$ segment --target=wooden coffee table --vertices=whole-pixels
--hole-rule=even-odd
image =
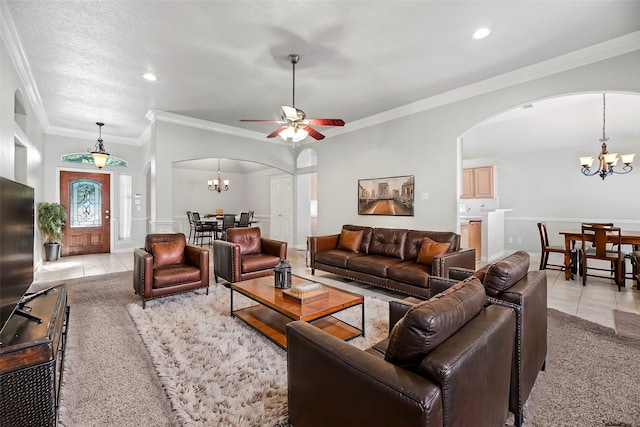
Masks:
[[[283,297],[283,290],[274,288],[274,276],[268,276],[259,278],[229,284],[231,289],[231,315],[240,319],[283,348],[287,348],[286,335],[286,324],[296,320],[305,321],[317,327],[342,340],[349,340],[359,336],[364,336],[364,297],[360,295],[322,284],[324,290],[328,291],[328,297],[302,304]],[[357,305],[361,305],[361,327],[357,328],[330,315]],[[259,304],[234,310],[234,292],[238,292]],[[293,275],[292,284],[311,283],[309,280]]]

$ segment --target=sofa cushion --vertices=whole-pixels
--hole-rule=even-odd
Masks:
[[[338,249],[342,249],[357,253],[360,251],[360,246],[362,241],[363,235],[363,230],[354,231],[342,229],[338,244]]]
[[[372,237],[373,232],[373,228],[365,226],[351,225],[343,225],[343,229],[354,231],[358,231],[362,230],[363,235],[360,247],[360,253],[368,253]]]
[[[260,229],[256,227],[247,228],[241,227],[243,228],[234,228],[227,230],[227,241],[239,245],[241,255],[257,254],[262,252],[261,243],[262,243]]]
[[[174,241],[160,242],[152,243],[152,250],[154,262],[154,267],[159,267],[184,263],[184,256],[185,242],[181,240],[176,240]]]
[[[422,264],[431,265],[434,257],[447,253],[451,245],[450,243],[435,242],[430,237],[425,237],[422,242],[420,251],[418,254],[416,262]]]
[[[378,228],[373,230],[372,238],[368,253],[371,255],[377,255],[404,260],[404,251],[408,230],[403,229]]]
[[[153,288],[161,288],[186,283],[196,282],[201,280],[201,272],[199,268],[184,264],[179,264],[175,265],[170,265],[157,268],[154,268],[153,273]]]
[[[391,266],[387,269],[387,277],[396,281],[422,287],[428,287],[428,282],[431,271],[431,265],[419,264],[414,261],[405,261],[398,264]]]
[[[404,260],[415,260],[420,250],[422,244],[422,240],[427,237],[437,242],[450,243],[449,252],[454,251],[459,249],[459,240],[460,236],[457,233],[451,232],[429,231],[411,230],[408,233],[405,248]]]
[[[347,268],[348,260],[355,257],[365,256],[362,252],[356,253],[349,251],[341,249],[329,249],[331,250],[326,250],[316,253],[314,261],[316,263],[328,265],[343,268]]]
[[[489,266],[486,272],[483,283],[485,287],[497,293],[498,295],[515,284],[527,274],[530,264],[530,258],[528,253],[523,251],[518,251]]]
[[[244,275],[244,273],[253,272],[262,270],[271,269],[277,265],[280,261],[279,257],[262,253],[257,254],[250,254],[246,256],[242,256],[241,261],[241,271]]]
[[[351,270],[368,274],[383,278],[387,278],[387,271],[389,268],[402,262],[402,261],[396,258],[392,258],[383,256],[371,255],[363,255],[349,258],[347,262],[347,268]]]
[[[409,309],[403,318],[392,329],[386,354],[385,360],[402,367],[415,369],[426,355],[452,335],[474,317],[483,307],[485,303],[485,289],[476,277],[470,277],[426,301],[420,303]]]

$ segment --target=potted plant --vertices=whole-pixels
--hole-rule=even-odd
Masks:
[[[58,203],[41,202],[38,206],[38,221],[39,227],[43,234],[44,239],[45,255],[46,261],[56,261],[59,257],[62,234],[62,229],[67,218],[67,213],[65,207]]]

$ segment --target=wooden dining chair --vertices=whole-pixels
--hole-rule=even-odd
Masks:
[[[539,230],[541,246],[541,257],[539,270],[553,269],[562,271],[565,269],[564,262],[562,265],[558,264],[552,264],[548,262],[550,252],[551,253],[560,253],[565,255],[566,249],[560,246],[550,246],[547,230],[546,223],[542,222],[538,222],[537,225]],[[575,257],[574,255],[571,259],[572,265],[575,266]],[[571,271],[575,270],[575,267]]]
[[[621,244],[621,228],[598,224],[582,224],[581,229],[581,236],[582,248],[587,248],[587,244],[593,244],[590,250],[581,250],[581,273],[584,287],[586,284],[586,276],[599,277],[604,277],[604,276],[593,274],[588,274],[588,270],[595,270],[612,272],[619,291],[624,284],[623,258]],[[589,267],[588,260],[602,260],[611,262],[612,269],[607,269],[593,266]],[[613,245],[609,249],[609,244]]]

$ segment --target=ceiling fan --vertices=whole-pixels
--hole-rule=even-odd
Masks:
[[[255,122],[278,123],[284,125],[267,135],[267,138],[272,138],[279,135],[283,140],[291,139],[296,144],[308,136],[320,141],[326,137],[310,126],[344,126],[345,122],[341,119],[331,119],[323,118],[317,119],[307,118],[305,113],[301,110],[295,107],[295,66],[299,60],[299,55],[291,53],[288,57],[293,67],[293,93],[292,106],[282,106],[282,113],[281,120],[257,120],[245,119],[240,121],[245,122]]]

